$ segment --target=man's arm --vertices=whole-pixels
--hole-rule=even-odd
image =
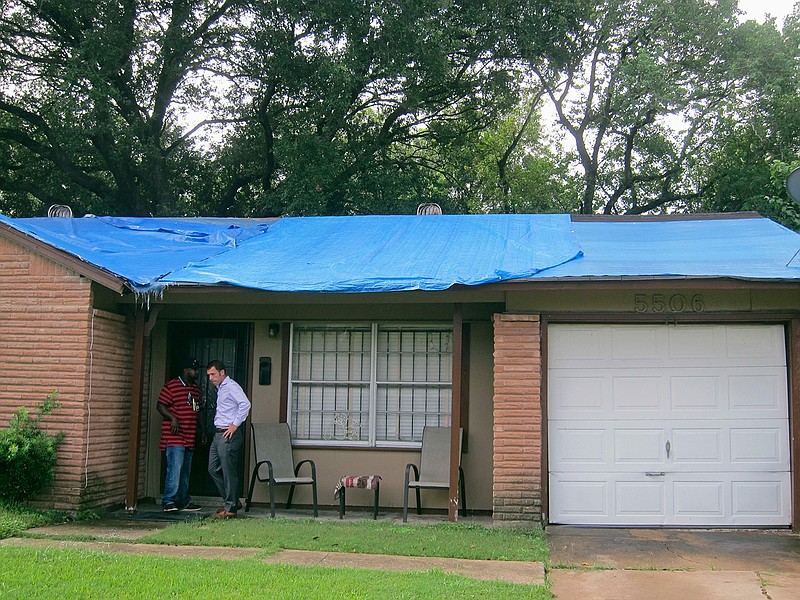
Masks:
[[[240,386],[238,386],[233,393],[237,403],[237,414],[235,423],[239,426],[245,421],[251,408],[251,403]]]
[[[232,423],[227,426],[223,437],[231,438],[247,417],[249,413],[251,405],[249,400],[239,384],[231,380],[226,387],[224,392],[235,402],[237,412]]]
[[[177,418],[169,409],[166,405],[161,402],[157,402],[157,408],[158,412],[162,415],[163,419],[169,419],[171,422],[171,432],[174,434],[179,432],[180,426]]]

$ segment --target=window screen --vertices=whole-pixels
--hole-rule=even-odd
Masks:
[[[295,440],[321,443],[383,446],[419,444],[424,425],[443,425],[449,423],[451,413],[452,343],[452,328],[415,325],[385,325],[373,324],[346,326],[294,325],[292,338],[290,397],[290,420]]]

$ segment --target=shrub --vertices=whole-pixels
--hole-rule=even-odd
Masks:
[[[63,432],[56,435],[48,434],[40,429],[40,420],[58,407],[57,391],[53,390],[44,402],[37,406],[35,416],[31,416],[30,412],[24,407],[18,408],[11,420],[8,428],[0,430],[0,499],[14,501],[23,501],[32,499],[42,493],[52,482],[54,475],[57,449],[64,436]]]

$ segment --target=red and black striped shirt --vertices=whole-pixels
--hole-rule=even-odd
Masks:
[[[162,404],[177,418],[180,428],[178,433],[173,434],[171,430],[171,419],[163,419],[160,448],[164,450],[167,445],[174,446],[183,446],[191,450],[195,448],[195,441],[198,411],[202,406],[202,401],[200,389],[197,383],[186,385],[179,376],[168,381],[162,389],[160,393],[158,402]]]

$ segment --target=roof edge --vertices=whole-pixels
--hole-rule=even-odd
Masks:
[[[5,237],[29,250],[36,252],[55,262],[80,274],[121,295],[129,288],[126,280],[105,270],[90,264],[71,254],[16,229],[0,220],[0,235]]]
[[[583,214],[570,214],[572,222],[629,222],[646,221],[650,222],[667,221],[684,221],[717,220],[751,219],[756,218],[762,219],[767,218],[754,211],[745,211],[741,212],[717,213],[673,214],[645,215],[634,215],[630,214],[620,215],[593,214],[589,215]]]

